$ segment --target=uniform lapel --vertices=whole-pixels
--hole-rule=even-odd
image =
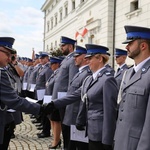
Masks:
[[[99,72],[97,76],[92,82],[90,85],[90,88],[96,83],[101,76],[105,73],[106,69],[105,67],[104,69],[103,69]]]
[[[132,69],[130,69],[128,73],[126,75],[126,79],[125,80],[126,84],[124,88],[122,89],[125,89],[134,83],[141,79],[142,75],[142,74],[146,73],[150,66],[150,60],[148,60],[139,71],[138,69],[138,72],[137,72],[133,75],[131,79],[130,78],[132,73]]]
[[[118,72],[116,72],[115,78],[119,76],[122,72],[122,71],[127,68],[129,67],[125,64],[123,67],[122,66]]]

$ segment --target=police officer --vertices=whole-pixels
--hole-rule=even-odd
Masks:
[[[52,144],[48,147],[52,149],[52,148],[56,148],[56,147],[61,145],[61,123],[60,114],[58,109],[54,109],[56,110],[51,114],[50,113],[48,123],[50,119],[51,126],[53,133],[53,139]],[[53,73],[50,77],[46,83],[46,90],[45,95],[49,95],[52,96],[54,84],[55,82],[56,79],[57,81],[57,76],[59,71],[60,63],[62,62],[63,58],[59,57],[50,57],[51,68],[53,71]]]
[[[28,58],[26,58],[26,62],[27,68],[24,74],[22,84],[22,96],[25,97],[27,96],[27,91],[28,85],[29,77],[33,69],[33,64],[32,59]]]
[[[65,126],[68,134],[66,134],[67,144],[67,150],[84,150],[84,149],[88,150],[88,144],[86,143],[74,141],[73,142],[70,138],[70,131],[71,125],[75,125],[76,124],[76,120],[79,109],[80,104],[81,100],[81,87],[84,80],[87,76],[92,74],[90,69],[89,68],[88,64],[89,62],[85,57],[87,51],[86,48],[82,47],[77,45],[75,49],[74,60],[75,58],[75,64],[79,69],[78,73],[76,74],[70,83],[66,96],[62,98],[53,100],[53,102],[51,106],[49,103],[49,108],[47,105],[47,110],[50,111],[55,108],[61,108],[67,106],[66,109],[63,121],[63,123]]]
[[[18,65],[16,55],[17,57],[17,53],[15,50],[14,55],[13,53],[10,61],[6,67],[5,67],[8,74],[10,78],[11,82],[11,84],[13,85],[14,91],[15,89],[18,94],[19,96],[21,93],[21,84],[22,86],[21,81],[21,75],[23,75],[23,71],[22,70]],[[19,124],[23,121],[22,114],[20,111],[17,111],[10,109],[7,110],[8,114],[10,112],[12,112],[13,118],[14,116],[14,121],[15,125]],[[11,138],[15,138],[15,134],[12,134]]]
[[[68,88],[68,86],[70,83],[72,79],[77,72],[78,70],[77,66],[75,66],[74,57],[73,59],[74,53],[74,51],[76,40],[74,40],[70,38],[63,36],[61,38],[61,43],[60,45],[62,53],[67,57],[62,61],[59,71],[57,79],[54,84],[53,92],[52,97],[52,99],[56,99],[58,95],[58,92],[67,92]],[[63,136],[64,148],[66,147],[65,140],[65,128],[66,127],[62,126],[62,132]],[[60,110],[61,120],[62,122],[64,116],[65,108],[64,108]]]
[[[35,88],[36,92],[36,97],[38,100],[42,100],[43,99],[39,99],[37,93],[38,95],[38,90],[44,89],[46,88],[45,86],[46,82],[53,72],[50,67],[49,56],[50,55],[46,52],[41,52],[39,56],[40,61],[41,65],[40,69],[38,70],[38,74],[36,78],[36,84]]]
[[[115,78],[117,82],[118,88],[120,88],[120,86],[122,79],[124,73],[128,68],[127,64],[125,63],[127,56],[127,51],[125,50],[121,50],[123,49],[116,48],[115,51],[115,58],[116,62],[119,66],[117,69],[116,73],[115,74]]]
[[[126,41],[122,43],[126,45],[127,43],[126,48],[128,52],[128,57],[132,58],[133,59],[135,63],[133,67],[127,70],[123,81],[120,88],[121,92],[121,100],[120,104],[116,130],[115,135],[115,142],[114,149],[117,150],[148,150],[150,149],[150,145],[149,138],[150,140],[150,135],[148,131],[150,131],[150,79],[149,81],[150,73],[150,28],[141,27],[137,26],[132,26],[128,25],[124,27],[127,35]]]
[[[41,64],[39,60],[39,55],[37,54],[35,54],[33,65],[34,67],[32,71],[29,76],[27,90],[27,96],[31,98],[35,99],[35,92],[36,80],[38,73],[39,70],[41,66]]]
[[[53,72],[50,66],[49,58],[49,54],[46,52],[40,52],[40,53],[39,57],[41,66],[38,71],[38,73],[36,79],[35,93],[36,93],[35,97],[40,101],[42,101],[45,93],[41,96],[40,95],[39,91],[41,90],[45,90],[46,88],[46,82],[49,78]],[[39,134],[38,135],[39,138],[49,137],[50,135],[50,130],[43,130],[46,131]],[[34,120],[31,122],[36,123],[40,123],[38,122],[42,123],[43,121],[42,119],[44,118],[37,118],[37,120]]]
[[[117,84],[115,79],[111,74],[111,73],[107,71],[105,65],[109,59],[107,54],[108,48],[100,45],[90,44],[86,44],[87,52],[87,53],[86,57],[89,58],[89,66],[93,74],[85,79],[82,85],[81,93],[83,104],[79,112],[76,122],[76,126],[78,130],[83,130],[85,125],[86,127],[87,133],[89,140],[89,150],[112,150],[113,139],[115,130],[117,111],[116,113],[118,91]]]
[[[43,107],[42,107],[38,104],[35,103],[35,104],[29,102],[25,99],[21,97],[19,97],[11,84],[10,78],[5,69],[3,68],[7,66],[7,65],[10,60],[11,56],[11,52],[13,52],[12,46],[14,42],[14,38],[8,37],[0,37],[0,79],[0,149],[3,150],[7,150],[8,146],[12,133],[12,122],[14,121],[11,113],[7,113],[7,109],[8,107],[13,109],[30,113],[37,115],[41,112]]]

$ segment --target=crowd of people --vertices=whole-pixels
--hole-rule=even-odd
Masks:
[[[126,50],[118,48],[114,48],[114,55],[116,63],[118,67],[116,71],[108,64],[110,55],[108,47],[102,45],[92,44],[85,44],[85,47],[78,45],[76,40],[70,38],[65,36],[61,36],[60,48],[62,52],[63,56],[51,56],[46,52],[33,53],[32,59],[23,57],[17,57],[17,52],[12,47],[14,42],[14,38],[8,37],[0,37],[0,123],[0,130],[2,134],[0,136],[0,149],[7,150],[11,138],[15,137],[14,132],[15,126],[23,121],[22,112],[30,113],[32,121],[41,132],[37,134],[37,138],[43,138],[53,136],[53,140],[51,145],[49,145],[49,149],[56,149],[60,147],[63,141],[63,149],[66,150],[150,150],[150,136],[149,132],[150,124],[149,114],[150,110],[150,82],[149,78],[150,74],[150,29],[145,27],[133,26],[124,26],[126,32],[127,38],[122,44],[126,44]],[[127,56],[135,61],[133,65],[129,67],[126,63]],[[27,97],[36,101],[35,103],[30,102]],[[76,133],[76,139],[72,136]],[[62,133],[63,140],[60,138]]]

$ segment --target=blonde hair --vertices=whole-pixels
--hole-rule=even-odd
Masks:
[[[98,58],[101,56],[103,59],[103,63],[106,64],[108,62],[109,58],[110,57],[106,54],[96,54],[95,57]]]

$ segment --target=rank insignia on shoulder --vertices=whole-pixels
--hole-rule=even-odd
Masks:
[[[109,72],[104,73],[108,76],[112,74]]]
[[[0,70],[4,70],[5,69],[0,67]]]

